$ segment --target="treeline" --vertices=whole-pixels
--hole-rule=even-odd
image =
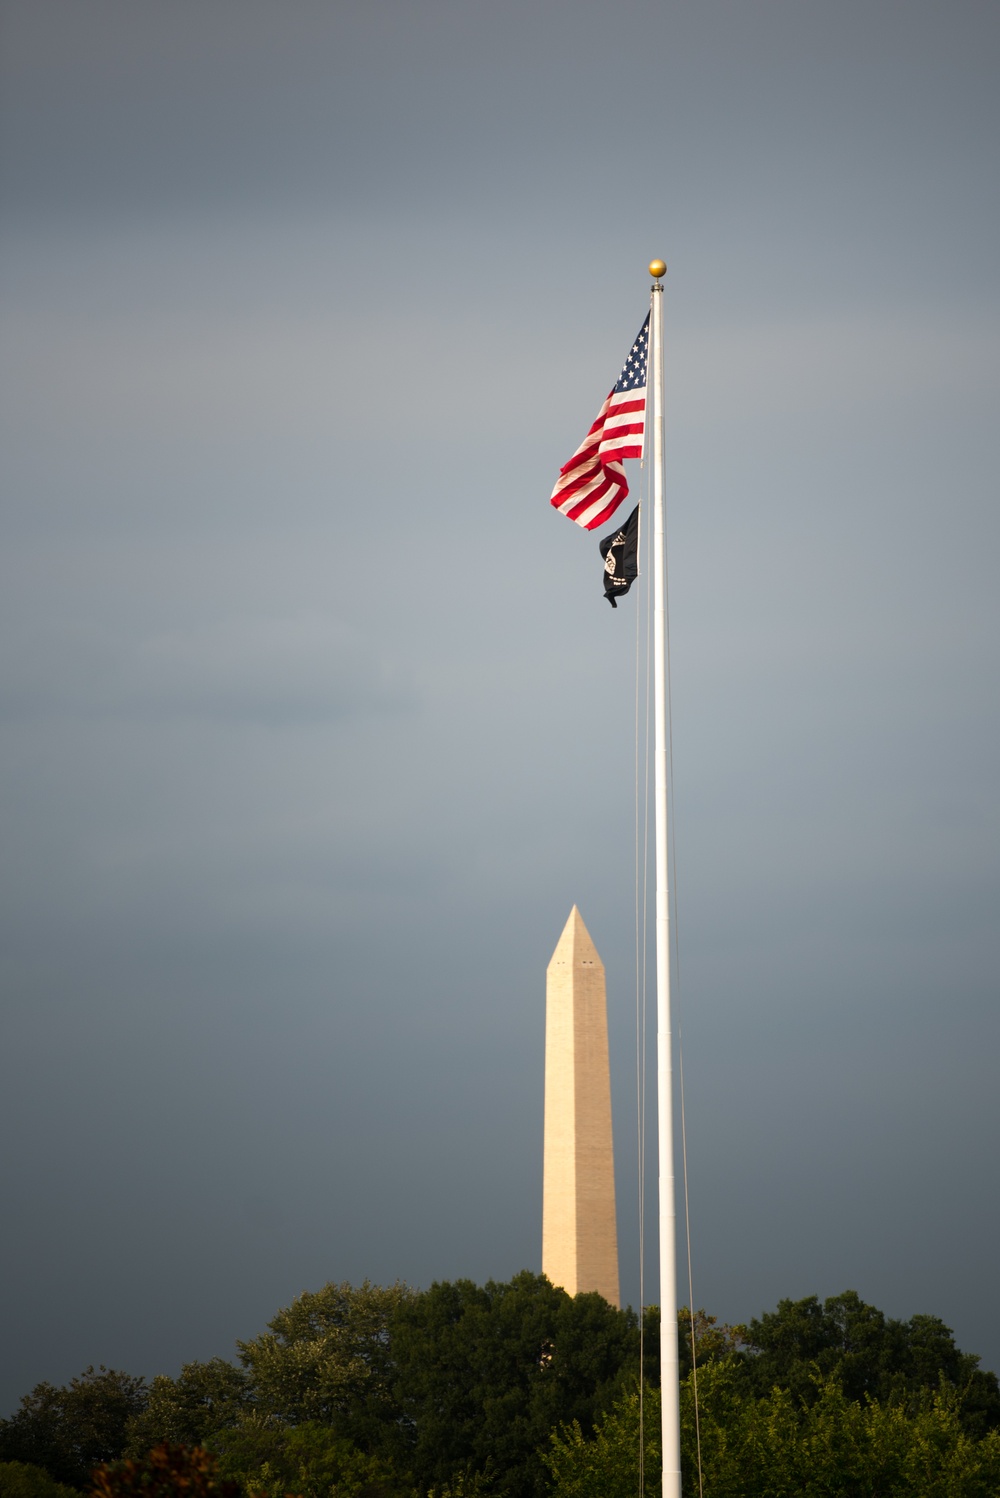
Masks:
[[[632,1498],[638,1491],[641,1410],[648,1498],[658,1493],[658,1314],[614,1309],[597,1294],[571,1296],[525,1271],[506,1283],[449,1282],[418,1293],[407,1287],[337,1284],[301,1296],[274,1317],[265,1333],[238,1346],[238,1359],[190,1363],[177,1376],[145,1379],[93,1367],[63,1388],[40,1383],[0,1427],[0,1498],[67,1498],[92,1488],[93,1469],[104,1466],[104,1492],[162,1489],[173,1459],[164,1450],[199,1451],[199,1482],[237,1483],[242,1493],[274,1498],[524,1498]],[[991,1498],[1000,1493],[1000,1393],[996,1377],[955,1346],[951,1332],[934,1316],[895,1322],[848,1292],[827,1300],[782,1301],[774,1312],[739,1327],[722,1326],[701,1311],[695,1319],[699,1405],[696,1422],[689,1317],[681,1317],[683,1460],[686,1492],[697,1494],[699,1444],[707,1494],[762,1498],[797,1492]]]

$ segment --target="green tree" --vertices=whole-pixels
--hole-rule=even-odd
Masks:
[[[238,1423],[250,1406],[249,1380],[244,1370],[220,1358],[186,1364],[176,1379],[161,1374],[152,1379],[145,1407],[129,1421],[124,1456],[134,1459],[143,1456],[153,1447],[165,1443],[176,1446],[213,1448],[216,1434]]]
[[[916,1438],[907,1443],[904,1473],[910,1492],[922,1498],[995,1498],[1000,1491],[1000,1431],[992,1429],[979,1439],[968,1432],[966,1414],[959,1393],[943,1380],[938,1392],[924,1403],[914,1421]]]
[[[175,1447],[165,1443],[150,1451],[144,1458],[127,1460],[101,1467],[93,1475],[92,1498],[176,1498],[180,1494],[186,1498],[241,1498],[238,1485],[219,1476],[215,1455],[200,1448]]]
[[[945,1385],[909,1404],[850,1399],[839,1381],[815,1371],[809,1402],[798,1400],[786,1389],[775,1388],[759,1399],[750,1392],[737,1359],[707,1364],[698,1378],[700,1445],[704,1491],[714,1498],[921,1498],[995,1498],[1000,1489],[1000,1435],[994,1431],[979,1440],[963,1429],[958,1392]],[[600,1420],[591,1439],[575,1424],[554,1434],[545,1460],[553,1479],[552,1498],[628,1498],[639,1489],[639,1399],[633,1391]],[[682,1491],[688,1498],[699,1493],[693,1391],[690,1377],[681,1390]],[[655,1389],[645,1396],[644,1421],[645,1492],[654,1498],[660,1488],[659,1395]]]
[[[648,1498],[657,1498],[661,1490],[661,1397],[659,1388],[626,1392],[609,1412],[600,1416],[589,1439],[576,1421],[552,1433],[544,1459],[552,1478],[552,1498],[632,1498],[640,1489],[640,1448],[643,1462],[642,1487]],[[740,1432],[744,1411],[751,1402],[737,1362],[732,1358],[708,1365],[699,1372],[699,1426],[705,1490],[717,1498],[754,1498],[757,1490],[749,1484]],[[689,1498],[697,1496],[698,1439],[691,1377],[680,1386],[682,1492]],[[796,1424],[792,1410],[784,1422],[780,1408],[773,1412],[775,1428]]]
[[[579,1421],[573,1421],[550,1433],[550,1447],[542,1453],[542,1460],[550,1475],[552,1498],[632,1498],[641,1491],[653,1498],[660,1490],[660,1397],[657,1389],[648,1390],[641,1405],[638,1393],[634,1391],[622,1396],[609,1411],[598,1417],[591,1436],[585,1435]],[[644,1480],[640,1487],[640,1428],[645,1433],[641,1445],[645,1465]]]
[[[397,1392],[409,1437],[410,1465],[421,1488],[445,1488],[477,1480],[504,1498],[531,1498],[545,1491],[546,1477],[539,1453],[557,1423],[576,1420],[588,1434],[598,1411],[610,1405],[621,1388],[638,1370],[638,1327],[633,1312],[616,1310],[595,1293],[571,1297],[541,1276],[524,1271],[509,1282],[479,1286],[467,1280],[434,1284],[431,1289],[400,1308],[394,1324],[393,1343],[398,1373]]]
[[[901,1374],[906,1389],[933,1388],[941,1381],[960,1394],[959,1407],[963,1425],[971,1434],[982,1435],[991,1430],[1000,1430],[1000,1386],[996,1373],[979,1368],[980,1358],[976,1355],[962,1352],[956,1347],[952,1332],[938,1317],[917,1314],[904,1324],[905,1335]]]
[[[817,1397],[816,1369],[823,1375],[835,1375],[849,1399],[876,1398],[883,1401],[919,1396],[922,1391],[936,1390],[941,1379],[960,1394],[960,1417],[972,1435],[1000,1426],[1000,1388],[995,1374],[979,1369],[979,1357],[958,1351],[950,1330],[937,1318],[917,1315],[907,1322],[893,1321],[850,1290],[821,1303],[815,1295],[799,1301],[782,1300],[775,1311],[734,1330],[748,1344],[747,1372],[752,1388],[760,1396],[779,1386],[807,1403]]]
[[[126,1445],[128,1423],[145,1407],[147,1395],[145,1380],[102,1366],[96,1372],[92,1365],[66,1386],[58,1388],[44,1381],[21,1399],[20,1406],[10,1418],[0,1422],[0,1460],[25,1462],[45,1469],[55,1480],[77,1488],[85,1487],[95,1466],[120,1458]]]
[[[290,1493],[306,1498],[412,1498],[412,1488],[407,1478],[400,1478],[390,1464],[378,1456],[360,1451],[353,1443],[337,1436],[329,1427],[312,1421],[289,1428],[259,1419],[250,1418],[223,1433],[224,1449],[219,1459],[220,1472],[238,1481],[245,1492],[264,1498],[281,1498]]]
[[[17,1461],[0,1462],[0,1498],[77,1498],[77,1490],[58,1482],[43,1469],[37,1466]]]
[[[400,1413],[394,1390],[395,1369],[392,1342],[394,1320],[400,1309],[415,1300],[414,1292],[401,1283],[382,1288],[365,1281],[361,1287],[330,1283],[318,1292],[305,1292],[272,1319],[268,1332],[251,1341],[237,1343],[247,1379],[248,1396],[258,1415],[283,1425],[322,1423],[366,1453],[375,1454],[393,1446],[399,1426]]]

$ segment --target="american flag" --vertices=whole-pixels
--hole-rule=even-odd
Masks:
[[[627,358],[618,381],[604,402],[598,416],[580,447],[560,471],[560,477],[551,496],[551,504],[569,518],[589,530],[600,526],[612,515],[629,491],[622,463],[623,458],[642,457],[645,417],[649,321],[648,314]]]

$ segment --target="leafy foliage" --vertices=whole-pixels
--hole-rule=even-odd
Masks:
[[[129,1423],[124,1454],[130,1458],[141,1457],[152,1447],[165,1442],[175,1446],[213,1447],[218,1434],[239,1422],[251,1405],[249,1381],[243,1370],[219,1357],[206,1362],[195,1362],[185,1365],[176,1380],[160,1374],[151,1381],[145,1406]]]
[[[91,1368],[63,1389],[40,1383],[0,1428],[0,1498],[65,1498],[102,1465],[95,1498],[160,1498],[173,1491],[195,1498],[285,1498],[546,1498],[554,1483],[554,1498],[630,1498],[637,1489],[640,1448],[640,1339],[637,1318],[592,1294],[573,1297],[526,1271],[503,1283],[443,1282],[420,1294],[402,1286],[331,1284],[278,1312],[263,1335],[239,1345],[239,1365],[220,1359],[186,1364],[177,1378],[156,1377],[150,1385],[113,1370]],[[996,1498],[1000,1491],[1000,1400],[996,1377],[956,1348],[950,1330],[934,1316],[894,1322],[849,1291],[828,1300],[786,1301],[746,1327],[729,1327],[700,1310],[694,1316],[705,1490],[715,1498],[790,1498],[794,1494],[851,1498]],[[659,1480],[658,1310],[643,1314],[645,1385],[642,1410],[646,1491],[655,1498]],[[692,1379],[682,1381],[682,1439],[685,1490],[693,1498],[696,1474]],[[687,1310],[678,1317],[682,1377],[692,1367]]]
[[[659,1437],[660,1405],[658,1391],[648,1392],[641,1405],[638,1392],[623,1396],[614,1407],[597,1421],[592,1436],[587,1438],[577,1420],[551,1433],[549,1450],[541,1456],[552,1477],[552,1498],[632,1498],[642,1490],[652,1498],[660,1489],[660,1454]],[[645,1462],[645,1479],[640,1487],[640,1448]]]
[[[478,1286],[468,1280],[438,1284],[400,1309],[396,1319],[393,1344],[398,1373],[397,1388],[410,1439],[409,1462],[421,1488],[454,1484],[462,1474],[491,1472],[491,1491],[509,1498],[530,1498],[545,1491],[545,1472],[537,1454],[555,1423],[576,1420],[589,1432],[598,1412],[612,1403],[624,1380],[638,1373],[638,1329],[634,1313],[614,1309],[596,1293],[570,1297],[542,1276],[525,1271],[506,1283]]]
[[[288,1428],[260,1420],[247,1419],[242,1425],[226,1433],[219,1463],[220,1471],[236,1478],[253,1491],[255,1498],[281,1498],[290,1493],[303,1498],[412,1498],[411,1484],[382,1458],[363,1452],[349,1441],[337,1436],[328,1426],[311,1422]]]
[[[22,1398],[19,1408],[8,1420],[0,1421],[0,1461],[18,1461],[44,1468],[56,1481],[78,1488],[85,1487],[95,1466],[119,1458],[124,1450],[129,1422],[145,1408],[147,1393],[145,1380],[103,1366],[96,1372],[92,1365],[67,1386],[58,1388],[44,1381]]]
[[[393,1386],[395,1370],[391,1333],[397,1313],[416,1298],[409,1288],[399,1283],[384,1289],[366,1282],[358,1289],[347,1283],[326,1285],[321,1291],[304,1293],[271,1320],[268,1333],[238,1345],[255,1411],[285,1425],[321,1422],[368,1453],[382,1449],[395,1431],[400,1416]]]
[[[240,1498],[239,1485],[218,1476],[216,1457],[204,1449],[170,1445],[163,1443],[150,1451],[145,1458],[127,1460],[115,1465],[102,1467],[94,1473],[92,1498]]]
[[[715,1498],[828,1498],[995,1498],[1000,1488],[1000,1435],[994,1432],[979,1441],[963,1429],[957,1392],[943,1385],[936,1393],[926,1393],[911,1409],[901,1403],[851,1399],[838,1379],[815,1373],[809,1401],[803,1402],[779,1387],[760,1399],[749,1394],[737,1359],[707,1365],[699,1376],[700,1435],[704,1490]],[[588,1441],[576,1425],[554,1434],[546,1460],[553,1479],[552,1498],[628,1498],[639,1489],[639,1398],[634,1392],[621,1400]],[[686,1498],[694,1498],[698,1491],[693,1393],[690,1377],[681,1388],[682,1487]],[[650,1391],[643,1410],[645,1490],[653,1498],[659,1488],[659,1392]]]
[[[76,1490],[55,1480],[43,1469],[34,1465],[17,1461],[0,1463],[0,1498],[77,1498]]]
[[[964,1427],[973,1435],[1000,1427],[1000,1389],[995,1374],[980,1369],[978,1357],[958,1351],[950,1329],[936,1317],[916,1316],[907,1322],[891,1320],[850,1290],[821,1304],[815,1295],[797,1302],[782,1300],[774,1313],[769,1313],[737,1330],[750,1348],[746,1365],[751,1387],[760,1395],[780,1386],[804,1401],[817,1397],[814,1371],[835,1376],[849,1399],[898,1400],[944,1384],[958,1395],[958,1408]]]

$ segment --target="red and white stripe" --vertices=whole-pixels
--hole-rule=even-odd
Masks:
[[[629,491],[621,460],[642,456],[645,418],[646,392],[644,387],[618,393],[613,389],[604,402],[598,416],[580,447],[562,468],[550,502],[563,514],[588,530],[601,526],[613,514]]]

